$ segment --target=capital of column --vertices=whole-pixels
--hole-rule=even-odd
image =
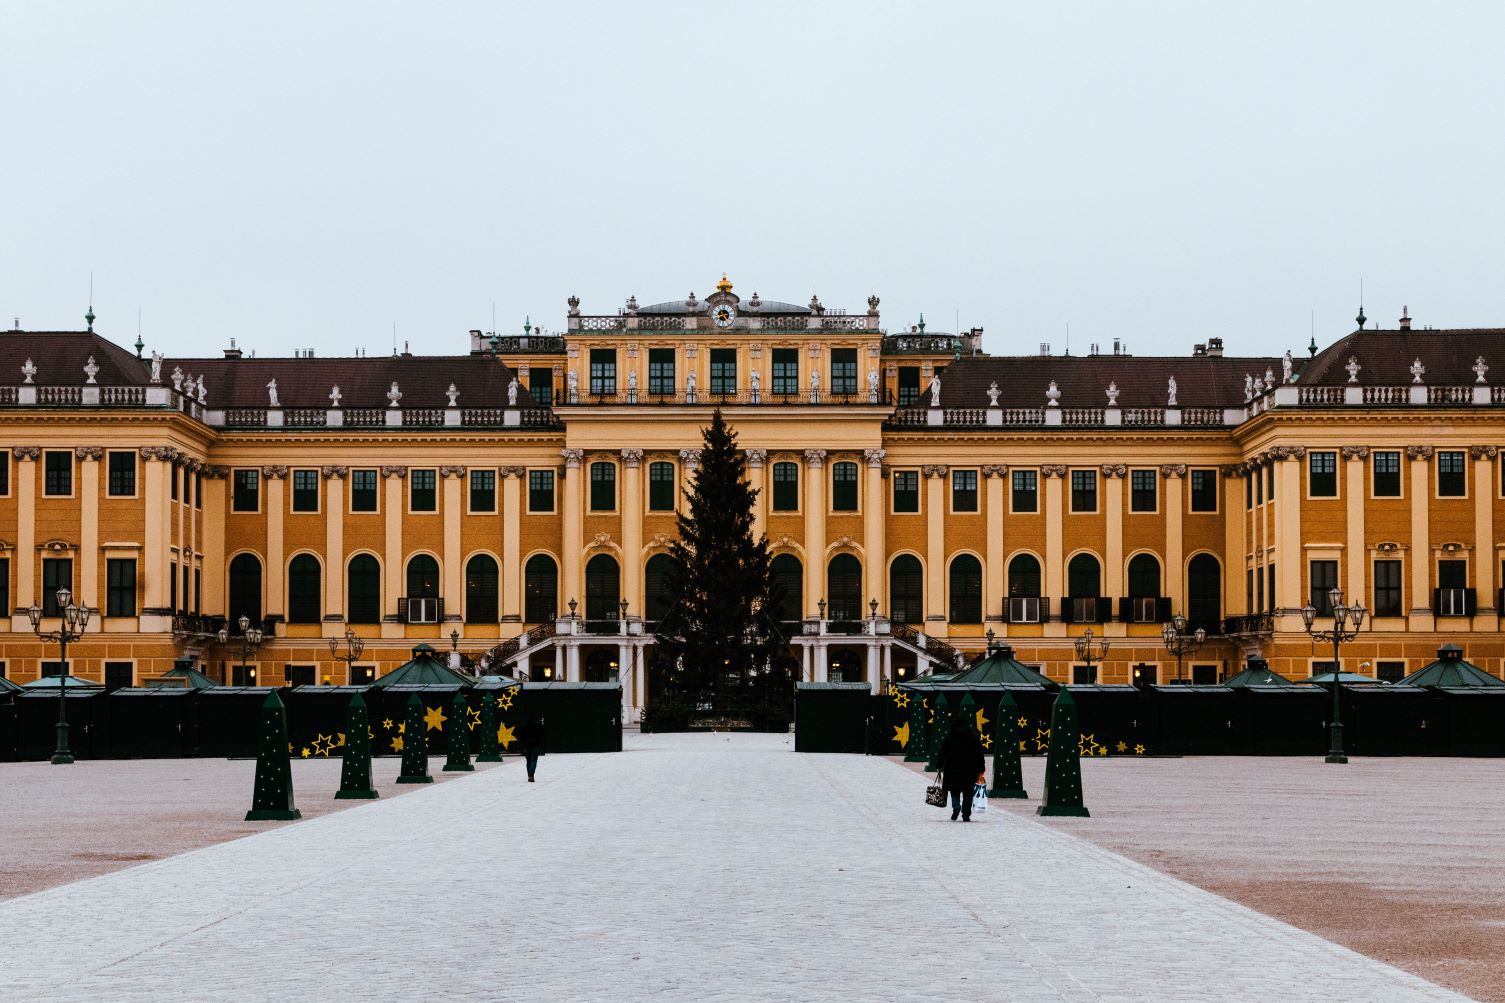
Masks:
[[[1479,460],[1485,458],[1494,459],[1498,454],[1498,447],[1493,445],[1476,445],[1469,447],[1471,457],[1475,460]]]
[[[526,477],[526,467],[521,465],[507,465],[498,468],[499,474],[503,479],[510,477],[515,477],[521,480]]]
[[[1047,479],[1054,478],[1065,478],[1068,468],[1066,464],[1043,464],[1040,468],[1042,476]]]
[[[881,468],[886,455],[886,450],[879,448],[868,448],[863,451],[864,458],[870,468]]]
[[[322,468],[322,475],[327,479],[342,479],[346,477],[348,473],[348,466],[342,465],[327,465]]]
[[[1414,445],[1406,447],[1407,457],[1414,461],[1429,461],[1433,458],[1434,447],[1427,445]]]
[[[380,472],[383,478],[394,478],[405,479],[408,473],[408,467],[401,465],[385,465],[380,467]]]
[[[744,452],[748,468],[760,469],[763,468],[767,458],[767,449],[749,449]]]
[[[1009,469],[1007,465],[999,464],[988,464],[981,467],[982,474],[985,479],[996,477],[1002,478],[1007,475]]]
[[[926,478],[943,478],[948,474],[949,470],[948,465],[938,464],[931,464],[922,466],[922,472]]]
[[[268,480],[276,480],[285,479],[289,470],[288,466],[284,465],[266,465],[261,468],[263,477]]]
[[[1168,479],[1177,478],[1182,478],[1186,473],[1188,467],[1184,464],[1166,464],[1159,467],[1162,476]]]
[[[1367,458],[1369,451],[1369,447],[1360,445],[1345,445],[1341,447],[1342,457],[1346,460],[1361,460]]]
[[[1278,445],[1272,447],[1265,455],[1270,460],[1300,460],[1305,458],[1306,448],[1302,446],[1292,446]]]
[[[1101,467],[1101,472],[1105,479],[1111,479],[1124,477],[1127,473],[1127,468],[1126,464],[1103,464]]]
[[[561,455],[565,461],[566,469],[578,469],[582,462],[584,453],[583,449],[571,449],[567,448],[561,450]]]
[[[165,462],[170,462],[177,457],[178,452],[174,447],[162,446],[144,446],[139,448],[139,453],[144,460],[155,460]]]
[[[230,472],[230,468],[225,465],[215,465],[205,464],[202,472],[204,478],[209,480],[222,479],[228,479]]]
[[[467,467],[463,465],[441,465],[438,469],[439,476],[446,478],[454,477],[457,478],[463,478],[467,472]]]
[[[18,446],[13,448],[12,452],[14,457],[18,460],[22,461],[27,460],[36,460],[40,457],[41,449],[39,446]]]
[[[644,455],[644,450],[640,448],[629,448],[621,450],[621,457],[626,468],[640,468]]]
[[[680,459],[686,470],[693,471],[698,469],[701,453],[701,449],[684,449],[679,451]]]
[[[80,446],[75,448],[75,454],[78,459],[97,461],[102,459],[104,451],[103,447],[97,446]]]
[[[827,450],[823,449],[806,449],[804,452],[804,457],[808,465],[814,469],[819,469],[823,467],[827,454]]]
[[[1225,478],[1229,478],[1237,476],[1243,476],[1247,472],[1243,464],[1224,464],[1219,467],[1220,474]]]

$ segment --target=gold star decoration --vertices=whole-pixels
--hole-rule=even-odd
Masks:
[[[897,708],[903,709],[908,707],[910,702],[910,695],[906,692],[900,690],[896,690],[893,695],[894,701]]]
[[[907,722],[906,723],[895,727],[895,733],[894,740],[900,745],[901,749],[907,748],[909,737],[909,726]]]
[[[991,735],[985,733],[981,735],[981,742],[985,752],[991,750],[993,740]]]
[[[499,744],[506,750],[515,740],[514,730],[504,723],[500,723],[499,726],[497,739]]]
[[[472,731],[480,722],[480,710],[473,708],[467,708],[467,727]]]
[[[500,709],[504,710],[508,710],[512,708],[514,697],[513,689],[508,689],[497,698],[497,702]]]
[[[1142,744],[1136,744],[1134,750],[1136,755],[1143,755],[1145,751],[1145,746]]]
[[[983,710],[979,709],[976,713],[976,726],[977,730],[980,735],[986,736],[987,732],[986,727],[991,722],[986,718]]]
[[[309,758],[311,754],[309,747],[302,747],[300,754],[301,758]]]
[[[1036,751],[1043,751],[1048,750],[1051,728],[1037,728],[1037,732],[1034,739],[1036,746]]]
[[[1021,729],[1026,727],[1028,723],[1028,719],[1024,716],[1020,716],[1017,720],[1017,724]]]
[[[393,723],[391,719],[385,719],[382,723],[382,727],[386,730],[390,731],[393,727]]]
[[[404,743],[403,737],[399,735],[399,736],[393,738],[391,742],[392,751],[399,752],[403,751]]]
[[[335,746],[333,736],[327,736],[318,734],[312,745],[313,754],[327,758],[330,752]]]
[[[891,682],[886,686],[885,694],[889,696],[896,696],[898,691],[896,686]]]
[[[397,726],[397,731],[399,735],[405,734],[405,722],[400,722]]]
[[[1019,744],[1019,748],[1021,752],[1027,752],[1027,739],[1020,739]]]
[[[1094,736],[1090,734],[1084,734],[1079,736],[1079,755],[1090,756],[1094,755],[1093,749],[1097,747]]]
[[[1118,753],[1122,753],[1126,752],[1128,747],[1126,742],[1122,741],[1119,741],[1116,746],[1116,750]]]
[[[288,744],[288,754],[291,755],[294,751],[294,747],[290,741]]]
[[[338,740],[336,744],[341,747],[346,745],[346,733],[337,733],[337,738]]]
[[[374,740],[374,732],[368,725],[368,741]]]
[[[441,707],[426,708],[424,719],[427,730],[442,730],[442,726],[445,720]]]

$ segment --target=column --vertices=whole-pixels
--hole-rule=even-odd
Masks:
[[[815,613],[819,599],[826,598],[825,569],[826,523],[825,482],[824,465],[827,451],[823,449],[805,449],[804,456],[806,461],[805,478],[805,510],[804,543],[806,559],[805,602],[807,615]]]
[[[945,491],[948,469],[946,465],[933,464],[923,466],[922,471],[926,483],[925,516],[927,534],[925,588],[925,611],[926,633],[939,637],[946,637],[945,583],[947,571],[945,557],[944,523],[946,510]]]
[[[1305,603],[1300,584],[1303,560],[1301,526],[1302,521],[1303,471],[1304,447],[1278,447],[1272,451],[1275,482],[1274,543],[1277,565],[1277,595],[1268,600],[1277,613],[1282,609],[1297,610]]]
[[[397,601],[404,593],[402,576],[404,564],[403,538],[404,484],[408,471],[407,466],[382,466],[379,471],[384,479],[383,513],[384,517],[383,595],[385,606],[382,619],[382,637],[399,638],[405,636],[401,621],[397,611]]]
[[[180,490],[179,499],[171,505],[173,517],[176,521],[176,540],[179,558],[179,564],[176,572],[179,589],[179,609],[186,610],[191,609],[191,584],[192,550],[189,538],[189,524],[191,520],[191,497],[186,490]],[[190,462],[189,458],[180,454],[174,461],[170,474],[175,483],[180,483]],[[188,580],[186,589],[183,579],[184,568],[188,569]]]
[[[563,513],[561,558],[561,584],[563,588],[562,601],[566,604],[572,599],[583,604],[582,581],[583,497],[584,481],[582,465],[583,449],[562,449],[561,454],[565,461],[564,482],[560,486],[563,496]]]
[[[1008,469],[1006,465],[985,465],[982,469],[985,492],[985,521],[984,616],[986,622],[1002,622],[1005,591],[1004,522],[1006,510],[1005,497]]]
[[[1349,604],[1362,603],[1372,610],[1372,604],[1368,598],[1366,569],[1367,554],[1365,524],[1365,462],[1369,451],[1367,446],[1343,446],[1341,452],[1344,462],[1345,484],[1346,529],[1345,552],[1346,562],[1344,590]]]
[[[463,511],[462,487],[468,470],[463,466],[446,465],[440,467],[438,472],[443,484],[442,514],[443,540],[442,595],[446,597],[444,622],[461,622],[464,598],[461,545],[461,526]]]
[[[1494,545],[1493,525],[1494,485],[1494,462],[1499,448],[1491,446],[1473,446],[1470,450],[1473,461],[1474,485],[1475,535],[1477,610],[1481,615],[1496,612],[1496,570],[1498,557]]]
[[[623,486],[621,499],[623,555],[621,572],[623,580],[622,596],[627,602],[630,613],[641,616],[644,611],[643,601],[642,544],[643,497],[641,464],[645,452],[639,448],[621,449],[623,472]],[[619,671],[625,671],[626,661],[619,659]]]
[[[163,453],[163,447],[141,447],[140,454],[143,460],[144,502],[144,535],[140,569],[143,579],[142,614],[161,614],[166,605],[168,593],[165,578],[167,548],[168,544],[164,531],[163,512],[167,505],[168,492],[167,475],[171,468]],[[29,521],[23,515],[22,526],[28,525]]]
[[[343,530],[345,511],[344,484],[348,471],[347,466],[324,466],[322,470],[325,489],[323,502],[326,532],[324,572],[324,621],[334,625],[324,631],[327,636],[336,637],[342,634],[337,625],[344,621],[344,591],[346,580],[344,560]]]
[[[1165,487],[1163,503],[1166,515],[1166,575],[1167,595],[1170,599],[1173,612],[1187,613],[1185,585],[1186,581],[1183,536],[1183,488],[1186,464],[1169,464],[1160,467]]]
[[[287,466],[264,466],[262,470],[266,489],[267,536],[264,575],[264,583],[267,599],[264,618],[275,615],[285,616],[286,612],[284,595],[286,578],[284,554],[285,482],[288,470]]]
[[[1123,526],[1124,480],[1127,474],[1127,467],[1123,464],[1105,464],[1100,467],[1104,479],[1106,530],[1104,590],[1103,594],[1111,604],[1116,604],[1119,597],[1127,595],[1124,579],[1124,549]],[[1115,624],[1116,631],[1123,631],[1123,626],[1114,617],[1104,628],[1104,633],[1108,633],[1108,627]]]
[[[893,673],[892,658],[892,647],[891,643],[884,643],[882,646],[882,678],[886,681],[892,681],[894,677]]]
[[[502,517],[503,521],[501,603],[503,625],[521,623],[523,585],[521,567],[520,519],[522,511],[522,494],[523,482],[527,475],[526,468],[519,466],[505,466],[498,469],[502,487]],[[503,631],[505,637],[509,632]]]
[[[749,484],[755,494],[753,505],[753,536],[755,540],[765,535],[767,530],[768,492],[766,480],[766,471],[767,449],[747,449],[745,454]]]
[[[1224,603],[1230,615],[1249,614],[1255,612],[1247,607],[1247,573],[1250,567],[1247,559],[1246,526],[1248,515],[1243,507],[1243,500],[1232,491],[1233,477],[1236,467],[1226,466],[1220,469],[1219,495],[1224,522],[1224,552],[1226,556],[1224,570]]]
[[[1410,563],[1411,584],[1410,593],[1410,630],[1431,630],[1434,626],[1431,605],[1432,598],[1431,585],[1430,503],[1432,496],[1429,462],[1433,454],[1433,446],[1407,446],[1410,476],[1409,493],[1411,520]]]
[[[99,484],[100,460],[103,455],[103,447],[80,446],[75,449],[75,455],[80,461],[80,488],[81,514],[79,556],[80,562],[77,603],[98,609],[104,606],[99,589]]]
[[[1053,611],[1053,620],[1060,621],[1060,604],[1065,602],[1063,555],[1063,482],[1067,469],[1065,465],[1045,464],[1041,468],[1044,491],[1044,508],[1046,535],[1044,579],[1044,594],[1057,606]]]
[[[224,615],[226,602],[225,549],[225,522],[227,507],[227,486],[228,468],[220,466],[206,467],[204,473],[205,494],[203,516],[204,521],[203,548],[203,602],[201,612],[214,615]]]
[[[882,682],[879,657],[879,646],[876,639],[871,639],[866,649],[866,674],[872,695],[879,695],[882,691]]]
[[[802,650],[802,673],[801,680],[807,682],[813,679],[812,673],[813,657],[812,644],[807,642],[801,646]]]
[[[562,643],[556,641],[554,648],[554,668],[553,679],[556,681],[561,681],[565,678],[564,669],[564,663],[565,649]]]
[[[170,479],[175,473],[173,462],[177,456],[177,450],[172,447],[158,447],[160,490],[158,508],[148,511],[147,519],[158,523],[161,543],[159,550],[148,558],[160,580],[159,597],[162,612],[170,615],[172,611],[169,607],[171,595],[170,577],[174,572],[172,566],[172,536],[173,508]],[[164,624],[170,628],[170,620]],[[149,629],[142,623],[143,630]]]
[[[35,531],[37,461],[40,455],[40,446],[17,446],[11,451],[15,461],[15,493],[17,501],[17,536],[15,552],[16,574],[16,589],[13,610],[5,611],[9,617],[14,615],[14,609],[27,609],[37,602],[37,580],[38,570]],[[23,616],[21,629],[30,630],[30,624]],[[151,524],[149,519],[147,526],[148,541],[151,534]]]
[[[581,682],[580,657],[580,645],[573,641],[566,646],[566,682]]]
[[[815,682],[829,682],[829,651],[826,641],[822,639],[816,643],[815,660]]]
[[[864,449],[866,465],[863,506],[864,518],[864,548],[866,557],[863,568],[864,593],[863,598],[864,603],[871,599],[879,599],[881,609],[887,611],[886,578],[886,499],[882,481],[882,462],[887,453],[881,448]]]

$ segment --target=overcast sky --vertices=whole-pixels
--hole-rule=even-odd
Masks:
[[[259,354],[391,352],[392,328],[419,353],[466,352],[468,328],[520,330],[524,317],[558,330],[573,292],[586,313],[710,292],[724,269],[740,293],[859,310],[877,292],[887,328],[983,326],[991,353],[1036,352],[1042,340],[1077,353],[1120,336],[1135,354],[1179,354],[1217,334],[1238,354],[1304,347],[1313,318],[1321,345],[1352,329],[1362,276],[1367,316],[1390,327],[1405,303],[1419,326],[1504,326],[1505,80],[1499,61],[1505,6],[1493,3],[1047,3],[496,3],[388,4],[0,3],[0,328],[82,329],[92,271],[97,329],[124,345],[135,340],[139,307],[146,343],[171,355],[215,353],[233,337]]]

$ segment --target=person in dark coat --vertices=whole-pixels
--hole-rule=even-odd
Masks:
[[[528,782],[535,782],[535,772],[538,759],[545,747],[543,725],[535,713],[529,712],[518,731],[519,744],[526,763]]]
[[[963,821],[970,821],[977,778],[985,771],[985,753],[980,739],[968,719],[960,714],[951,718],[949,731],[944,738],[936,760],[937,767],[943,776],[942,788],[950,793],[953,822],[960,815]]]

